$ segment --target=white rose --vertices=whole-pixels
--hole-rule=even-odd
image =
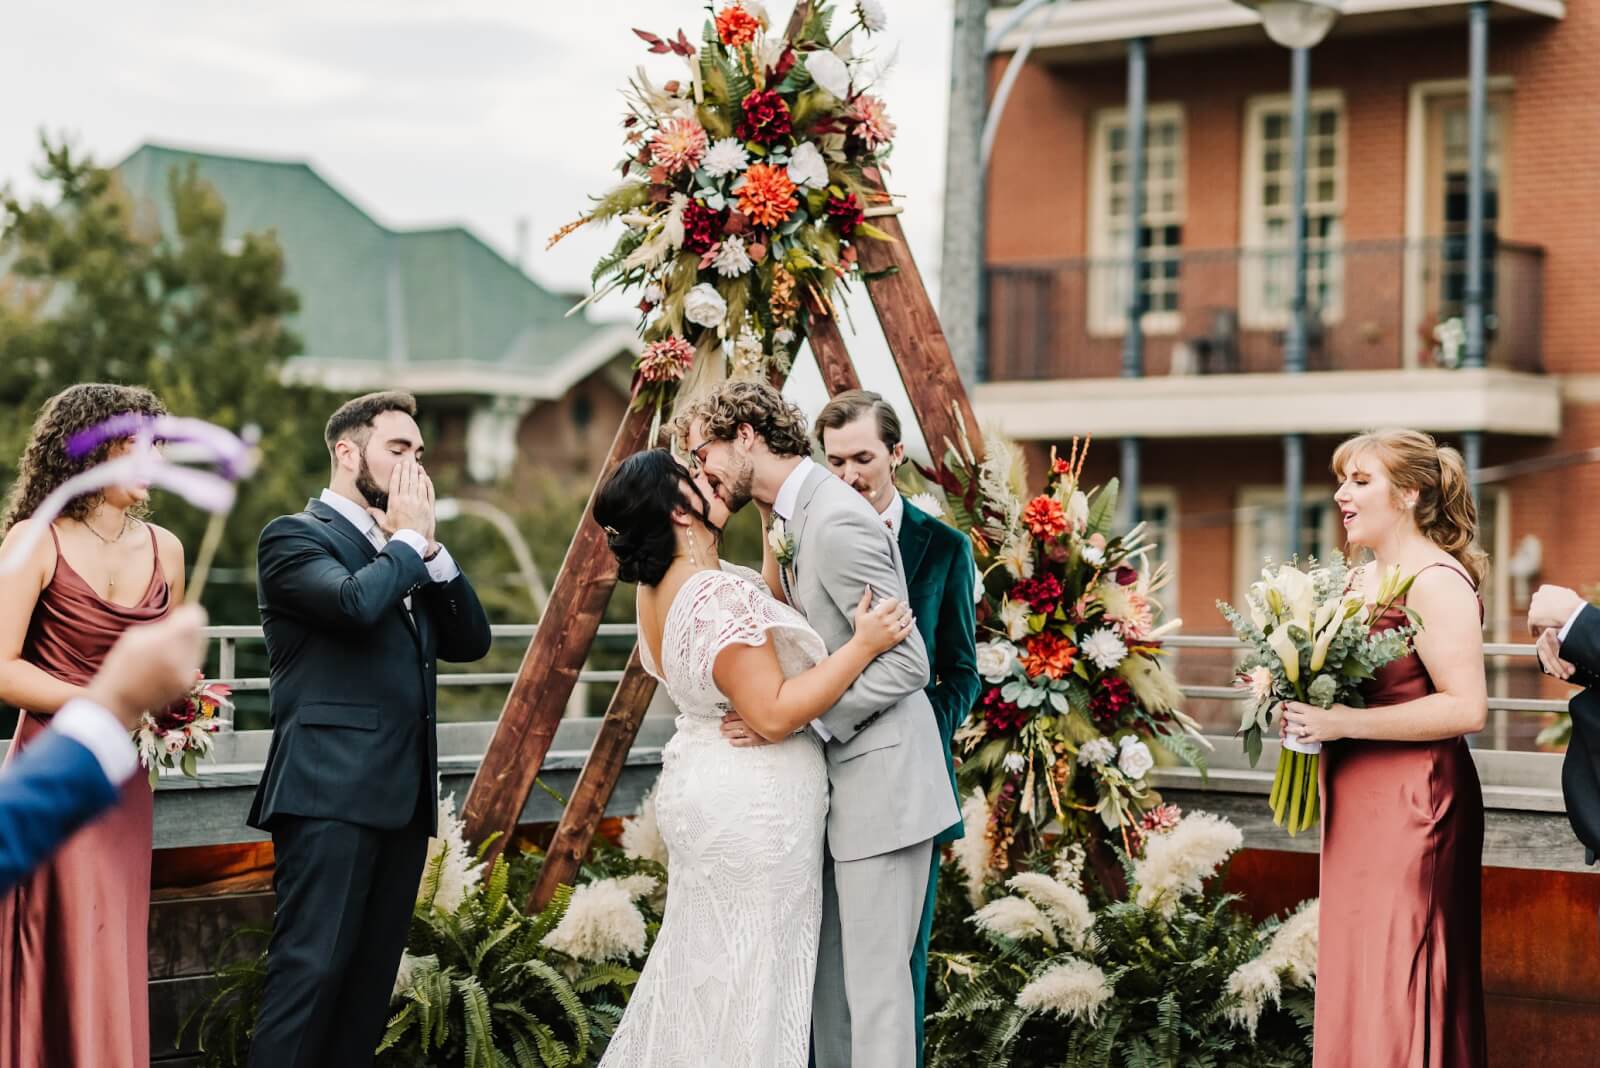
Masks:
[[[1103,765],[1112,761],[1117,756],[1117,747],[1106,738],[1098,737],[1082,744],[1079,749],[1077,757],[1078,762],[1083,765]]]
[[[1137,780],[1144,777],[1154,765],[1153,757],[1147,745],[1130,735],[1123,737],[1117,761],[1118,768],[1130,779]]]
[[[978,645],[976,649],[978,673],[989,683],[999,683],[1011,674],[1012,669],[1018,658],[1016,648],[1009,642],[1001,640],[992,640]]]
[[[984,582],[984,574],[981,568],[975,565],[974,599],[975,603],[982,603],[986,592]]]
[[[806,68],[812,79],[818,86],[840,100],[845,100],[849,96],[850,80],[849,71],[844,61],[831,51],[817,50],[806,54],[805,62]]]
[[[825,188],[829,181],[827,166],[821,154],[814,143],[806,142],[795,148],[787,169],[787,175],[796,186],[820,189]]]
[[[684,306],[684,316],[691,322],[706,328],[716,328],[723,323],[727,310],[726,302],[714,286],[708,283],[700,283],[692,288],[685,297]]]
[[[775,516],[768,532],[768,545],[772,549],[774,556],[780,558],[787,553],[787,535],[785,525],[782,519]]]

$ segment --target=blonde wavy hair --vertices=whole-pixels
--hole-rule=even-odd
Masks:
[[[1381,461],[1394,489],[1395,504],[1402,505],[1404,493],[1409,491],[1418,494],[1413,516],[1419,531],[1457,560],[1480,589],[1488,572],[1488,556],[1476,543],[1478,527],[1477,509],[1464,459],[1455,448],[1439,445],[1429,433],[1406,429],[1387,429],[1357,435],[1343,442],[1335,451],[1331,466],[1334,477],[1342,483],[1360,455],[1371,453]]]
[[[708,440],[729,441],[737,437],[739,425],[749,424],[773,454],[786,457],[810,455],[811,448],[806,417],[799,407],[787,401],[778,390],[765,382],[748,379],[735,379],[725,382],[709,394],[694,401],[678,415],[673,424],[673,432],[680,444],[687,447],[689,431],[694,422],[700,422]]]

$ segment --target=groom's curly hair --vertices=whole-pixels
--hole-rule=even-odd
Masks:
[[[786,400],[778,390],[765,382],[751,379],[734,379],[724,383],[710,394],[691,403],[674,421],[674,431],[681,444],[688,445],[690,427],[698,420],[708,440],[728,441],[735,438],[741,425],[748,424],[774,454],[785,457],[810,455],[811,447],[806,416],[799,407]]]

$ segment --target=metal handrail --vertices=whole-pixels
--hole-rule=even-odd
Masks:
[[[238,692],[267,691],[267,677],[237,677],[237,646],[240,641],[262,641],[262,628],[258,625],[225,625],[205,627],[206,638],[220,642],[218,679]],[[517,677],[516,672],[440,672],[438,685],[451,687],[511,685]],[[1163,646],[1174,649],[1242,651],[1248,647],[1236,638],[1225,636],[1179,636],[1164,637]],[[1565,700],[1489,697],[1488,710],[1537,713],[1565,712],[1568,706]],[[1239,700],[1243,692],[1231,686],[1179,685],[1186,698],[1206,700]],[[1535,658],[1535,645],[1519,643],[1485,643],[1486,658]],[[504,624],[490,627],[494,639],[532,639],[538,624]],[[623,679],[623,670],[582,670],[577,677],[580,683],[617,684]],[[600,624],[598,636],[610,638],[635,638],[638,630],[635,623]]]

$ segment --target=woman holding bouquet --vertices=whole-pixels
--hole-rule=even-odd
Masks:
[[[1476,511],[1461,455],[1419,431],[1393,430],[1355,437],[1339,446],[1331,466],[1340,484],[1336,495],[1349,545],[1369,548],[1375,563],[1351,574],[1371,605],[1380,575],[1394,567],[1415,580],[1404,600],[1423,622],[1413,653],[1380,669],[1363,688],[1366,709],[1287,704],[1283,720],[1284,734],[1323,743],[1321,895],[1314,1056],[1315,1068],[1470,1068],[1486,1063],[1481,961],[1481,860],[1484,826],[1482,794],[1465,736],[1483,728],[1487,707],[1479,589],[1487,559],[1475,545]],[[1406,624],[1404,606],[1393,605],[1372,623],[1377,630]]]
[[[70,841],[52,860],[0,900],[0,1068],[145,1068],[149,1064],[147,939],[154,799],[146,776],[137,774],[124,785],[121,803]],[[159,619],[183,596],[183,548],[172,533],[144,521],[149,488],[131,484],[72,500],[21,569],[0,577],[0,701],[21,709],[11,755],[26,747],[65,703],[78,696],[120,634],[131,626]],[[21,540],[41,502],[68,478],[131,447],[129,441],[108,442],[81,460],[68,458],[67,443],[76,433],[125,413],[166,414],[160,401],[146,389],[104,384],[73,385],[47,401],[36,420],[0,524],[1,550]]]

